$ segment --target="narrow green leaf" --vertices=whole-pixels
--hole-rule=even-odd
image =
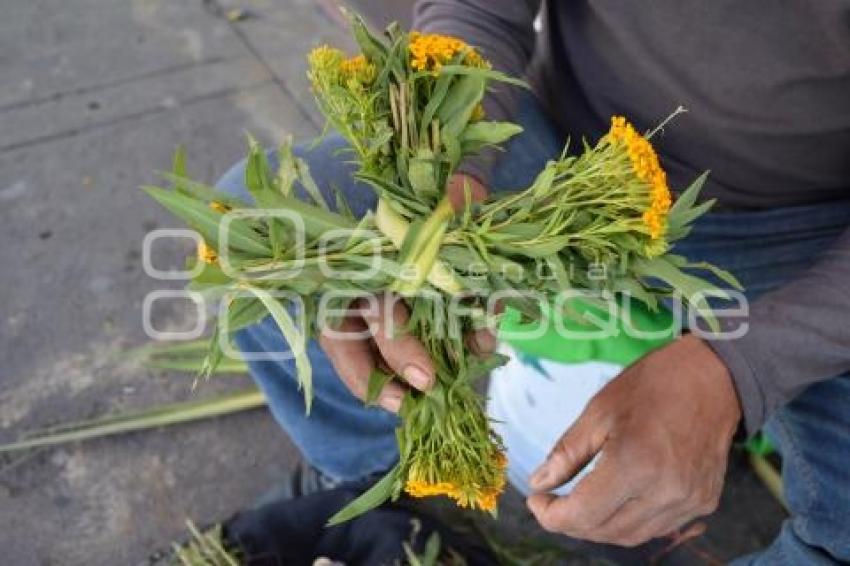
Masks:
[[[392,374],[375,369],[370,373],[368,381],[367,392],[365,403],[368,405],[375,405],[382,390],[393,378]]]
[[[670,209],[669,214],[674,217],[677,214],[691,209],[694,205],[709,175],[709,171],[706,171],[693,181],[689,187],[679,195]]]
[[[117,415],[66,425],[58,430],[0,446],[0,453],[57,445],[124,433],[195,421],[243,411],[263,406],[266,402],[263,394],[255,388],[208,399],[166,405],[147,410]]]
[[[243,201],[213,187],[196,181],[184,176],[177,175],[169,171],[160,173],[163,178],[171,182],[173,186],[180,188],[179,192],[185,195],[208,203],[212,201],[217,201],[233,208],[245,208],[249,205]]]
[[[269,314],[262,301],[249,297],[236,297],[232,301],[227,310],[228,324],[227,326],[228,332],[232,333],[251,325],[259,322]]]
[[[219,226],[221,219],[221,215],[211,209],[204,203],[176,192],[170,191],[157,187],[142,187],[151,197],[202,235],[204,239],[218,247],[219,241]],[[265,243],[263,238],[239,219],[234,219],[230,224],[229,244],[233,249],[259,256],[269,256],[272,252]]]
[[[475,142],[490,145],[496,145],[504,142],[523,131],[521,126],[508,122],[483,121],[470,124],[462,131],[460,138],[461,143]]]
[[[370,60],[381,61],[385,58],[388,50],[385,44],[372,34],[360,16],[352,14],[350,19],[351,21],[351,26],[355,41],[357,42],[363,54]]]
[[[390,498],[398,481],[399,467],[395,466],[391,471],[387,473],[384,477],[368,490],[362,494],[344,508],[331,517],[327,522],[325,526],[334,526],[350,520],[367,512],[379,506]]]
[[[246,286],[247,290],[254,294],[265,306],[275,321],[294,355],[299,386],[303,390],[307,415],[310,413],[313,393],[311,364],[307,354],[307,338],[303,331],[299,331],[291,316],[279,301],[266,291],[252,286]]]
[[[321,191],[310,173],[307,163],[302,159],[298,158],[295,162],[299,181],[306,192],[316,205],[327,211],[331,210]]]

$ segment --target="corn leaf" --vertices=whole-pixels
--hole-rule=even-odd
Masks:
[[[147,186],[142,189],[176,216],[182,219],[191,227],[200,233],[204,239],[218,247],[219,243],[219,226],[221,219],[221,215],[211,209],[202,202],[179,193],[156,187]],[[239,219],[234,219],[230,224],[229,245],[234,249],[258,256],[267,256],[271,254],[271,250],[265,243],[263,238]]]
[[[371,488],[362,494],[344,508],[332,516],[326,523],[327,526],[334,526],[352,519],[365,513],[377,507],[389,499],[394,491],[398,480],[399,468],[400,467],[396,466]]]
[[[266,400],[259,390],[253,388],[214,398],[166,405],[147,410],[117,415],[66,425],[57,430],[0,446],[0,453],[57,445],[124,433],[150,429],[176,424],[190,422],[243,411],[263,406]]]
[[[280,302],[267,292],[255,287],[249,286],[245,287],[262,302],[275,321],[294,356],[299,384],[304,394],[306,413],[310,413],[313,393],[312,376],[312,368],[307,353],[307,346],[306,327],[299,331],[290,315]]]

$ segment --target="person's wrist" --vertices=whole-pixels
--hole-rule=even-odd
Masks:
[[[724,412],[733,434],[737,430],[743,415],[742,404],[737,392],[732,374],[726,364],[704,340],[693,334],[686,334],[679,340],[689,351],[688,355],[698,367],[696,374],[702,376],[706,387],[725,401],[724,406],[728,407],[728,413]]]

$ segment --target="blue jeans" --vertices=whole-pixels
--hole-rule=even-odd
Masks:
[[[739,564],[824,564],[850,560],[850,407],[850,374],[815,384],[773,417],[766,428],[782,449],[785,492],[792,514],[774,543],[762,553],[739,559]],[[366,407],[348,391],[336,374],[330,361],[315,342],[309,344],[315,392],[311,417],[305,417],[302,395],[297,389],[294,362],[250,362],[250,372],[267,397],[273,415],[312,465],[333,478],[354,479],[386,470],[396,461],[395,416],[377,408]],[[784,283],[814,262],[820,252],[830,246],[847,224],[850,202],[743,213],[710,214],[700,219],[688,239],[676,245],[676,251],[692,259],[712,262],[732,271],[740,278],[750,299]],[[493,190],[511,190],[527,186],[546,161],[559,156],[565,136],[554,128],[533,96],[529,95],[522,102],[518,118],[525,131],[510,142],[492,180]],[[372,189],[351,179],[352,167],[340,153],[346,143],[333,135],[314,148],[300,147],[295,152],[309,163],[312,174],[323,191],[336,184],[346,195],[353,211],[360,216],[377,203]],[[269,318],[238,333],[236,343],[244,352],[279,351],[285,340]],[[248,199],[244,183],[244,163],[238,163],[222,177],[217,187]]]

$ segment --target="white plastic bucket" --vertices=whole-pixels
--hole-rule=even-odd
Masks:
[[[507,345],[501,345],[500,352],[510,357],[509,363],[491,372],[487,409],[495,430],[503,438],[508,458],[508,479],[515,488],[525,495],[530,493],[528,481],[531,474],[542,464],[557,441],[579,416],[591,398],[614,377],[622,371],[622,366],[606,362],[596,361],[568,364],[526,356]],[[565,495],[594,466],[592,461],[568,483],[554,492]]]

